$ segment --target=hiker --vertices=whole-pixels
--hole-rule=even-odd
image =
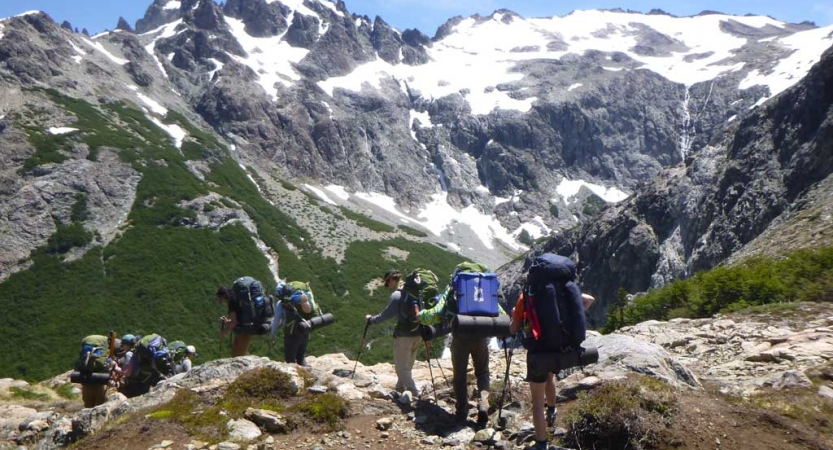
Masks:
[[[111,365],[108,356],[108,348],[111,343],[107,336],[99,335],[91,335],[82,339],[82,347],[78,359],[75,364],[71,380],[80,383],[83,403],[85,408],[91,408],[106,403],[106,389],[109,381]]]
[[[420,311],[417,317],[422,324],[429,325],[439,324],[444,321],[453,321],[458,314],[474,316],[496,316],[504,313],[498,302],[498,294],[499,284],[495,275],[484,265],[471,262],[465,262],[458,265],[452,275],[452,281],[440,298],[436,306],[430,309]],[[452,333],[451,352],[453,371],[453,387],[456,404],[455,418],[459,423],[468,419],[469,399],[467,387],[467,375],[469,355],[473,363],[477,388],[477,425],[485,425],[488,421],[490,377],[488,344],[491,337],[457,330]],[[487,310],[470,310],[469,306],[472,302],[490,304]],[[463,274],[475,275],[469,283],[476,281],[477,284],[468,289]]]
[[[196,350],[195,346],[191,345],[186,345],[184,352],[184,356],[178,363],[175,367],[175,371],[177,374],[182,373],[188,373],[192,370],[193,362],[193,358],[196,357]]]
[[[123,335],[120,340],[120,344],[117,346],[116,355],[118,367],[123,368],[128,365],[133,355],[133,351],[136,341],[136,336],[129,334]]]
[[[575,282],[576,274],[575,264],[568,258],[549,253],[536,257],[528,273],[522,296],[515,308],[510,329],[512,335],[524,329],[524,346],[528,349],[526,381],[530,383],[536,444],[533,449],[547,449],[547,427],[554,427],[556,419],[554,375],[560,370],[558,354],[581,351],[580,344],[584,341],[586,333],[585,305],[592,304],[593,297],[583,298]]]
[[[283,325],[284,337],[284,358],[287,363],[295,363],[301,366],[307,366],[305,358],[308,344],[311,336],[311,326],[309,320],[322,313],[314,300],[314,296],[308,282],[294,281],[288,283],[279,283],[275,290],[275,295],[278,305],[271,326],[271,338],[274,342],[278,329]]]
[[[168,344],[168,350],[173,361],[175,374],[190,372],[192,365],[192,361],[197,351],[193,345],[188,345],[183,341],[175,341]]]
[[[394,331],[394,363],[397,379],[395,390],[399,395],[399,401],[404,404],[408,404],[420,393],[413,378],[412,372],[417,354],[423,342],[419,328],[419,323],[414,319],[419,309],[417,298],[411,295],[406,295],[403,291],[405,285],[401,286],[402,276],[401,272],[397,270],[389,270],[383,275],[384,287],[391,291],[388,305],[382,312],[376,315],[366,315],[365,319],[370,325],[381,323],[394,318],[398,319]]]
[[[125,384],[121,387],[120,392],[129,398],[147,393],[151,388],[174,374],[174,363],[165,338],[156,334],[149,334],[142,337],[135,345],[134,354],[124,372]]]
[[[243,356],[247,355],[253,336],[267,334],[269,330],[269,325],[274,315],[274,309],[273,300],[265,295],[262,284],[257,280],[251,277],[243,277],[236,280],[231,287],[221,286],[216,293],[216,301],[220,303],[226,303],[228,308],[228,316],[221,316],[221,340],[230,332],[235,333],[232,345],[232,357]]]

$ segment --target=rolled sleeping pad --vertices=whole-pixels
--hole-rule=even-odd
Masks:
[[[423,340],[428,341],[438,338],[446,336],[452,332],[452,324],[449,322],[443,322],[437,325],[423,326],[421,328],[421,333]]]
[[[559,371],[565,370],[579,366],[584,366],[598,362],[599,358],[598,348],[592,346],[585,347],[582,347],[582,352],[563,352],[555,353],[557,367]]]
[[[506,337],[510,336],[510,328],[511,318],[507,315],[501,315],[496,317],[456,315],[453,325],[453,332],[479,338],[486,337]]]
[[[73,371],[70,377],[70,381],[73,383],[93,385],[104,385],[109,383],[110,377],[110,373],[84,373],[77,371]]]
[[[309,320],[309,326],[305,322],[301,322],[301,326],[306,330],[312,330],[330,325],[330,324],[334,323],[335,319],[332,313],[327,313],[322,315],[314,317]]]

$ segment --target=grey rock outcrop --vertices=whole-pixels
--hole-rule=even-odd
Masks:
[[[722,262],[766,230],[771,223],[833,171],[833,142],[825,124],[831,120],[830,108],[833,103],[833,51],[828,51],[802,82],[756,110],[732,128],[722,143],[707,147],[687,159],[686,166],[665,170],[653,180],[640,185],[638,194],[606,210],[596,219],[579,228],[559,235],[536,248],[535,252],[551,251],[572,256],[579,261],[583,288],[600,299],[589,312],[590,323],[597,325],[604,323],[609,302],[616,298],[617,289],[623,288],[631,292],[642,292],[661,283],[713,267]],[[505,273],[519,273],[528,263],[528,259]],[[510,290],[507,298],[516,298],[516,291]]]

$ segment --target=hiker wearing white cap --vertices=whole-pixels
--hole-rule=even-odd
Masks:
[[[180,373],[189,373],[192,368],[192,361],[196,354],[195,346],[191,345],[187,345],[185,353],[185,356],[181,362],[181,366],[177,372]]]

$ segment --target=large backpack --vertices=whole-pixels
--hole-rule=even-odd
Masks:
[[[271,321],[274,315],[274,306],[272,300],[264,294],[262,284],[257,280],[251,277],[243,277],[236,280],[232,287],[238,307],[237,316],[238,324],[234,331],[238,332],[252,334],[266,334],[269,330]]]
[[[78,361],[76,362],[75,369],[79,372],[88,374],[91,373],[109,373],[109,368],[107,361],[109,349],[108,348],[109,341],[108,337],[101,335],[91,335],[82,339],[82,343]]]
[[[525,339],[525,346],[532,351],[561,351],[578,350],[586,335],[586,321],[580,292],[574,282],[576,271],[575,265],[569,258],[549,253],[537,256],[530,268],[523,297],[526,321],[531,323],[532,329]]]
[[[170,353],[172,360],[175,365],[179,363],[185,358],[186,354],[187,344],[183,341],[180,340],[172,342],[168,346],[168,352]]]
[[[164,338],[156,334],[150,334],[143,337],[138,342],[134,350],[134,359],[138,358],[137,363],[139,367],[138,373],[134,373],[131,378],[137,379],[141,383],[154,385],[160,380],[174,374],[174,366],[173,357],[168,349],[167,342]]]
[[[490,272],[486,265],[470,262],[465,262],[457,265],[452,281],[452,288],[455,294],[456,306],[456,312],[460,315],[497,317],[500,313],[498,295],[500,284],[495,273]]]
[[[414,331],[420,326],[412,306],[415,302],[419,310],[430,309],[436,305],[439,289],[438,285],[439,279],[435,273],[427,269],[417,268],[405,277],[404,284],[400,291],[401,293],[399,308],[399,322],[396,326],[403,330]]]

